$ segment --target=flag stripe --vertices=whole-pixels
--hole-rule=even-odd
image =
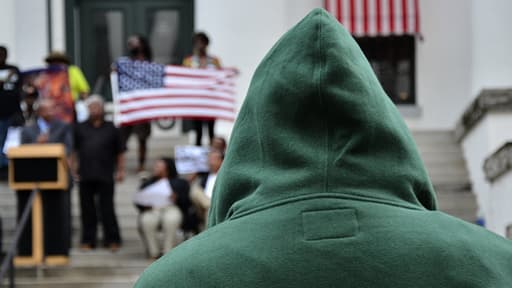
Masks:
[[[407,1],[409,0],[402,0],[402,21],[403,33],[407,33],[408,31],[408,16]]]
[[[203,105],[208,106],[217,107],[225,109],[233,110],[233,103],[225,102],[218,101],[210,99],[203,99],[183,97],[184,98],[165,99],[167,98],[149,99],[144,99],[136,102],[132,101],[133,102],[124,103],[122,107],[122,111],[137,109],[141,107],[165,106],[180,106],[184,105],[197,106]]]
[[[369,13],[368,0],[363,0],[363,12],[364,30],[364,34],[367,35],[369,34],[369,19],[368,21]]]
[[[177,108],[175,109],[149,109],[128,113],[124,113],[120,115],[120,122],[123,123],[139,121],[145,119],[150,119],[150,120],[174,117],[201,118],[203,119],[208,118],[219,118],[227,120],[232,120],[235,118],[235,114],[233,112],[223,111],[216,109],[192,108]]]
[[[354,33],[356,32],[356,28],[355,25],[356,25],[355,21],[356,13],[355,14],[356,9],[355,4],[355,0],[350,0],[350,20],[350,30],[353,34]]]
[[[231,122],[235,121],[235,118],[231,117],[224,117],[219,115],[215,117],[200,117],[195,115],[181,114],[174,117],[167,117],[163,116],[157,117],[156,118],[151,116],[149,117],[143,118],[145,117],[140,117],[135,120],[130,120],[123,118],[124,119],[119,119],[119,121],[123,120],[123,122],[118,124],[120,124],[120,126],[129,126],[138,124],[145,123],[152,121],[156,119],[174,119],[179,118],[183,119],[200,120],[213,120],[211,119],[223,120]]]
[[[235,86],[235,82],[230,80],[204,80],[202,79],[198,81],[194,81],[194,79],[179,77],[173,78],[175,77],[164,77],[163,80],[164,84],[169,85],[173,85],[177,86],[181,85],[188,86],[204,86],[217,87],[223,89],[230,89],[234,87]]]
[[[420,34],[420,23],[419,0],[326,0],[324,3],[326,9],[337,18],[339,22],[343,24],[350,33],[357,36],[375,36],[415,34]]]
[[[337,17],[340,22],[343,23],[343,5],[342,1],[344,0],[337,0]]]
[[[381,0],[376,0],[376,5],[377,13],[376,11],[377,18],[376,23],[377,21],[377,34],[380,34],[382,31],[382,11]]]
[[[236,74],[233,69],[196,69],[178,66],[169,65],[165,67],[165,74],[168,75],[176,76],[201,77],[216,77],[214,78],[223,77],[231,77]]]
[[[414,32],[419,34],[420,32],[420,22],[419,5],[419,0],[415,0],[414,10],[415,24],[415,30]]]
[[[142,97],[177,97],[175,96],[184,97],[208,97],[214,99],[228,101],[234,101],[232,94],[223,92],[215,91],[200,89],[178,89],[156,88],[152,88],[154,89],[135,90],[120,93],[123,95],[122,96],[121,102],[127,101],[138,100]]]
[[[227,103],[231,105],[234,105],[235,101],[234,100],[220,99],[218,97],[200,96],[195,96],[191,97],[190,95],[172,96],[161,95],[155,96],[148,95],[146,96],[142,96],[128,100],[122,100],[121,99],[120,104],[125,105],[129,103],[138,103],[145,100],[158,101],[158,100],[179,99],[184,99],[182,98],[188,99],[195,100],[193,99],[206,100],[204,101],[211,100],[215,101],[218,103]]]
[[[193,109],[212,109],[221,111],[221,110],[229,112],[235,112],[233,107],[228,108],[215,105],[200,105],[182,104],[178,104],[176,105],[147,105],[143,107],[139,107],[130,109],[127,109],[125,106],[121,111],[122,114],[127,114],[135,112],[144,111],[159,111],[163,110],[164,111],[170,109],[178,109],[182,108]]]
[[[392,35],[395,31],[395,21],[394,4],[394,0],[388,0],[389,18],[389,31]]]
[[[216,91],[230,94],[234,94],[236,91],[233,89],[225,89],[212,87],[208,86],[194,85],[186,86],[188,85],[166,85],[163,87],[170,89],[198,89],[205,90]]]

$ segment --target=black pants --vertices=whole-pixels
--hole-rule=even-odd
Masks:
[[[95,248],[96,246],[97,235],[96,237],[98,219],[97,212],[101,213],[100,214],[103,230],[103,244],[107,246],[111,244],[121,244],[121,239],[113,202],[114,196],[114,181],[80,181],[80,198],[81,216],[82,232],[81,243],[90,245]]]
[[[149,123],[145,123],[128,126],[124,126],[120,128],[121,139],[124,147],[127,148],[127,144],[130,137],[133,133],[137,136],[138,144],[138,159],[139,169],[143,169],[145,164],[146,156],[147,145],[147,141],[151,134],[151,123],[147,122]]]
[[[194,129],[196,133],[196,144],[197,146],[201,146],[203,129],[203,125],[207,123],[209,138],[210,142],[210,144],[214,136],[214,132],[215,120],[194,120]]]
[[[44,247],[45,255],[68,255],[71,244],[71,199],[69,191],[57,190],[45,190],[40,192],[42,197],[43,211],[44,239]],[[27,256],[32,254],[32,222],[30,216],[22,233],[18,247],[18,254],[21,256]],[[17,208],[18,220],[20,219],[32,191],[17,191]]]

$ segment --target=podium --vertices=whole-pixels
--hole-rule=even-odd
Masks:
[[[8,177],[10,190],[35,190],[36,194],[32,206],[32,256],[18,256],[14,258],[14,262],[15,266],[39,266],[43,264],[50,265],[66,265],[70,262],[68,256],[45,256],[44,249],[43,203],[42,202],[41,190],[68,190],[68,178],[66,156],[65,148],[63,144],[27,144],[9,149],[7,154],[9,161],[9,172]]]

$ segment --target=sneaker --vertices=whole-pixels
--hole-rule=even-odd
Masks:
[[[108,247],[111,251],[111,252],[115,253],[116,252],[120,249],[120,244],[116,243],[112,243],[108,245]]]
[[[80,246],[80,250],[84,252],[90,251],[94,249],[94,247],[90,244],[81,244]]]

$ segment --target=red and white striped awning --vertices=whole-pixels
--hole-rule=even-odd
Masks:
[[[335,16],[354,36],[375,36],[398,35],[415,35],[420,33],[420,25],[419,0],[325,0],[325,9]]]

